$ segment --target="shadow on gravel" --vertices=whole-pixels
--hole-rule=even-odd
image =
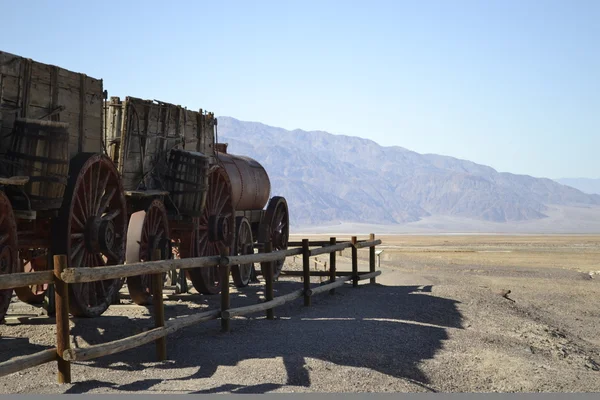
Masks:
[[[167,391],[166,382],[195,380],[199,389],[193,393],[264,393],[286,386],[310,387],[311,383],[310,359],[316,359],[342,366],[365,368],[408,381],[431,391],[428,379],[419,369],[419,362],[433,357],[448,337],[446,328],[462,328],[462,318],[456,306],[457,301],[431,295],[431,287],[362,285],[355,289],[349,286],[336,290],[335,296],[325,294],[314,297],[311,307],[303,307],[302,299],[275,309],[276,321],[267,321],[262,313],[231,321],[231,334],[219,333],[219,321],[214,321],[187,328],[167,337],[169,362],[156,363],[154,343],[82,364],[92,367],[126,371],[154,370],[147,373],[154,379],[146,379],[124,385],[96,380],[74,384],[66,393],[85,393],[100,388],[110,388],[116,391],[135,391],[146,390]],[[142,326],[151,327],[152,320],[132,320],[125,317],[104,316],[93,320],[77,320],[73,335],[81,335],[90,343],[101,343],[133,334]],[[211,388],[204,388],[203,379],[211,378],[220,366],[234,366],[245,360],[270,359],[265,368],[271,367],[281,361],[287,374],[286,378],[270,382],[273,371],[258,371],[240,367],[239,376],[266,377],[264,382],[254,385],[226,384]],[[256,285],[246,288],[244,296],[232,298],[232,304],[253,304],[263,287]],[[276,284],[276,291],[284,294],[302,287],[300,282],[281,281]],[[166,307],[166,317],[194,312],[182,304],[174,304]],[[218,296],[206,296],[203,300],[212,308],[220,307]],[[192,375],[176,377],[179,368],[196,368]],[[159,380],[154,377],[169,369],[174,369]],[[347,379],[352,380],[352,374],[348,374]]]
[[[24,338],[16,337],[2,336],[0,342],[0,362],[8,361],[14,358],[39,352],[45,350],[53,348],[55,346],[46,346],[30,343],[28,338]]]

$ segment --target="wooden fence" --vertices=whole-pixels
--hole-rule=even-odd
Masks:
[[[222,331],[229,331],[231,317],[265,311],[267,319],[274,319],[274,308],[299,298],[303,297],[305,306],[310,306],[312,296],[329,291],[330,294],[350,280],[356,288],[360,280],[368,279],[375,284],[375,277],[382,273],[375,270],[375,246],[382,243],[371,234],[369,240],[359,241],[354,237],[348,242],[337,243],[333,237],[328,241],[311,242],[307,239],[297,242],[290,242],[287,250],[272,252],[270,242],[259,246],[261,253],[230,257],[226,248],[221,256],[153,261],[111,266],[87,268],[67,268],[67,258],[63,255],[54,255],[54,271],[30,272],[0,276],[0,290],[39,284],[53,284],[55,288],[56,320],[56,348],[48,349],[34,354],[17,357],[0,363],[0,377],[52,361],[57,361],[59,383],[71,383],[71,362],[89,360],[134,348],[152,342],[156,342],[157,360],[162,361],[167,359],[166,336],[179,330],[202,322],[220,318]],[[130,277],[142,274],[155,274],[158,279],[153,279],[153,304],[155,328],[126,338],[81,348],[70,348],[68,285],[71,284]],[[248,263],[261,263],[265,285],[265,302],[230,309],[230,284],[223,284],[220,308],[173,319],[165,322],[163,299],[163,273],[177,269],[220,267],[222,282],[229,282],[230,266]],[[274,298],[273,283],[273,262],[293,255],[302,255],[303,271],[281,271],[282,276],[303,276],[303,289]],[[336,271],[336,252],[347,248],[352,248],[352,271]],[[330,253],[329,271],[310,271],[310,257]],[[369,247],[369,272],[359,272],[357,250]],[[311,286],[311,276],[329,276],[329,283]],[[160,259],[160,254],[155,254],[155,259]]]

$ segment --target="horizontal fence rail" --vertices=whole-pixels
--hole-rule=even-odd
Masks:
[[[3,275],[0,276],[0,290],[18,288],[33,285],[40,285],[54,283],[54,275],[53,271],[39,271],[35,272],[18,273]]]
[[[223,250],[220,256],[161,260],[160,253],[153,256],[161,261],[152,261],[110,266],[74,268],[67,268],[67,258],[63,255],[54,255],[54,271],[18,273],[0,276],[0,289],[10,289],[34,285],[53,284],[55,288],[57,339],[57,347],[30,355],[22,356],[0,363],[0,377],[49,362],[57,361],[59,383],[71,383],[71,362],[90,360],[135,348],[152,342],[156,342],[157,360],[166,360],[166,336],[179,330],[196,324],[220,318],[222,331],[229,331],[231,318],[266,311],[266,319],[273,319],[275,308],[303,297],[305,306],[311,306],[311,297],[326,292],[334,294],[336,289],[352,281],[355,288],[361,280],[370,279],[370,283],[376,283],[374,279],[382,273],[375,270],[375,246],[383,243],[371,234],[369,240],[358,241],[355,236],[349,241],[338,243],[334,237],[327,241],[310,242],[307,238],[299,242],[288,242],[289,249],[271,252],[271,242],[255,244],[260,253],[237,256],[230,256],[228,247]],[[262,275],[265,281],[265,300],[257,304],[230,308],[230,293],[228,284],[223,285],[220,308],[164,321],[163,288],[162,279],[154,279],[153,296],[159,301],[153,302],[155,327],[139,334],[108,342],[80,348],[70,348],[68,285],[72,284],[124,278],[141,275],[155,274],[158,278],[164,273],[178,269],[205,268],[219,266],[225,282],[229,282],[230,266],[261,262],[261,268],[256,275]],[[274,293],[273,262],[300,255],[302,258],[302,271],[281,271],[281,276],[302,277],[303,288],[275,297]],[[352,248],[352,271],[336,271],[336,252]],[[329,271],[310,271],[310,257],[329,253]],[[369,271],[358,271],[357,249],[369,248]],[[329,277],[328,281],[312,287],[310,277]],[[327,263],[321,264],[327,268]]]

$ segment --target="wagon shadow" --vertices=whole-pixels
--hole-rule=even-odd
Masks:
[[[432,359],[448,337],[447,328],[462,329],[462,317],[456,306],[457,301],[431,295],[431,286],[385,286],[379,285],[361,285],[358,289],[346,288],[338,289],[333,297],[326,294],[315,297],[311,308],[304,308],[301,299],[275,309],[276,321],[267,321],[261,313],[231,320],[232,331],[228,334],[219,333],[219,321],[212,321],[185,329],[167,337],[169,362],[157,363],[153,344],[80,364],[92,367],[132,371],[149,369],[148,373],[158,377],[122,385],[105,381],[89,381],[74,384],[66,393],[84,393],[101,388],[110,388],[116,391],[133,391],[148,390],[167,381],[184,381],[210,379],[221,366],[235,366],[246,360],[281,358],[287,374],[287,379],[253,385],[231,384],[200,390],[193,393],[264,393],[286,386],[310,387],[311,383],[310,358],[342,366],[364,368],[407,381],[425,390],[435,391],[419,367],[422,360]],[[127,317],[102,317],[93,321],[93,325],[108,328],[96,338],[85,338],[90,343],[119,339],[109,329],[114,324],[133,324]],[[246,288],[244,297],[232,295],[232,304],[250,304],[262,289],[259,285]],[[195,372],[187,376],[163,379],[159,370],[197,368]],[[276,284],[276,289],[283,294],[303,287],[299,282],[282,281]],[[167,317],[191,313],[187,306],[176,304],[165,308]],[[204,302],[212,308],[219,308],[218,296],[207,296]],[[150,327],[151,319],[144,322]]]
[[[31,343],[28,338],[5,336],[0,336],[0,362],[7,361],[20,356],[37,353],[38,352],[54,348],[54,346],[49,345],[47,346]]]

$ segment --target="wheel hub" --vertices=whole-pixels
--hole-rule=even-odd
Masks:
[[[88,251],[95,253],[105,252],[112,252],[115,242],[116,235],[114,223],[110,220],[106,221],[98,217],[90,217],[86,225],[85,234],[85,243]]]
[[[286,247],[288,240],[288,238],[285,232],[275,231],[272,235],[273,246],[277,248],[281,248]]]
[[[99,231],[100,247],[103,252],[112,251],[115,244],[116,233],[115,232],[115,227],[112,221],[102,221],[99,227]]]
[[[230,232],[229,226],[230,222],[228,216],[215,216],[217,215],[209,217],[209,240],[213,242],[222,241],[229,242],[231,238],[232,232]]]

